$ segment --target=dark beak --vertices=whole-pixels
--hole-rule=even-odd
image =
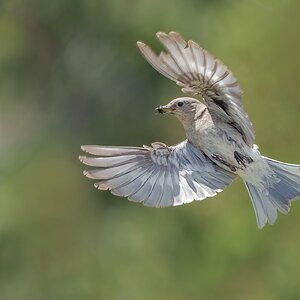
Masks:
[[[163,105],[165,106],[160,106],[155,109],[156,112],[160,114],[169,113],[170,113],[174,110],[168,105]]]
[[[165,108],[164,110],[164,106],[160,106],[156,108],[155,107],[155,111],[160,114],[162,114],[166,113]]]

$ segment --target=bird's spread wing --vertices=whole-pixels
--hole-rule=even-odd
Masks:
[[[219,60],[202,48],[195,42],[190,40],[187,43],[177,32],[171,32],[168,34],[158,31],[157,36],[167,52],[163,51],[157,56],[146,43],[138,42],[137,44],[144,57],[156,70],[168,78],[174,81],[181,87],[183,92],[189,94],[202,96],[211,114],[215,114],[236,128],[241,134],[245,142],[252,147],[255,137],[252,125],[242,106],[241,97],[242,92],[232,72]]]
[[[82,150],[94,156],[80,156],[80,160],[85,164],[94,168],[84,172],[87,177],[96,180],[95,186],[101,190],[110,190],[115,195],[127,197],[132,201],[136,202],[140,202],[147,206],[157,207],[174,206],[183,204],[213,196],[222,190],[233,181],[235,175],[219,167],[187,141],[185,141],[175,146],[169,147],[162,143],[153,143],[151,147],[146,146],[142,147],[131,147],[87,146],[82,146]]]

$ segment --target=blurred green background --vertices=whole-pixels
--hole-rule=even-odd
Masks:
[[[154,107],[181,95],[179,88],[152,69],[139,54],[134,42],[140,39],[159,49],[159,44],[155,39],[155,32],[175,30],[188,39],[193,39],[221,59],[233,70],[245,92],[243,99],[245,107],[254,124],[261,151],[266,155],[282,161],[300,163],[299,141],[300,15],[300,1],[294,0],[178,0],[174,1],[148,0],[50,0],[0,0],[0,155],[0,299],[60,300],[99,299],[133,300],[166,299],[300,299],[300,203],[295,202],[289,216],[280,215],[276,224],[259,231],[247,192],[240,179],[218,196],[203,202],[175,208],[151,209],[94,189],[92,183],[82,175],[83,166],[78,161],[81,144],[143,145],[159,140],[171,145],[184,139],[184,132],[175,118],[154,115]]]

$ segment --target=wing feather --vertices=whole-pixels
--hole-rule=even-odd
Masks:
[[[136,161],[137,155],[126,155],[122,156],[104,157],[93,157],[81,156],[81,162],[87,165],[97,167],[104,167],[119,166],[127,163]]]
[[[104,156],[114,156],[128,154],[126,155],[135,154],[143,154],[148,151],[141,147],[121,147],[109,146],[89,145],[84,145],[80,147],[83,151],[93,155]]]
[[[145,196],[149,195],[149,194],[151,190],[151,186],[149,183],[149,179],[154,175],[157,170],[156,166],[154,165],[150,167],[144,175],[140,177],[140,179],[141,183],[139,188],[131,194],[128,198],[130,201],[137,202],[142,202],[145,200]]]
[[[162,32],[158,32],[156,36],[157,36],[160,41],[165,47],[168,51],[170,55],[173,59],[178,68],[181,73],[182,74],[186,74],[186,76],[189,80],[193,80],[189,66],[188,62],[183,52],[184,46],[185,48],[185,43],[182,44],[182,40],[177,36],[171,33],[168,35]]]
[[[152,166],[144,164],[146,165],[141,166],[137,169],[134,170],[130,173],[126,173],[120,176],[115,177],[102,183],[103,184],[110,187],[114,194],[119,194],[119,196],[122,196],[127,197],[134,193],[141,187],[142,183],[142,179],[145,174],[149,174],[149,172],[151,167]],[[99,185],[102,182],[98,182]]]
[[[168,164],[165,174],[165,183],[164,181],[163,191],[159,204],[160,207],[172,206],[173,204],[173,184],[171,174],[173,166],[170,164]]]
[[[153,185],[151,192],[148,197],[144,203],[144,205],[149,206],[151,206],[160,207],[160,203],[163,192],[163,188],[165,177],[165,168],[164,166],[160,166],[159,171],[157,175],[157,177]]]
[[[151,206],[151,203],[148,201],[152,193],[156,183],[158,179],[161,172],[161,166],[158,166],[154,171],[150,178],[147,181],[146,186],[146,190],[145,194],[142,199],[142,203],[146,206]]]
[[[85,174],[88,178],[93,179],[108,179],[112,178],[116,176],[120,176],[122,174],[127,174],[140,167],[141,162],[137,161],[136,161],[123,165],[115,167],[114,166],[109,168],[95,169],[90,170],[85,172]]]

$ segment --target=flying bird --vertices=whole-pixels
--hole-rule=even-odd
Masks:
[[[220,61],[192,40],[186,41],[176,32],[158,32],[156,36],[165,48],[158,56],[143,42],[137,42],[138,47],[144,57],[154,69],[177,84],[184,93],[194,97],[198,96],[202,101],[189,97],[178,98],[156,109],[157,113],[174,115],[183,125],[187,139],[172,147],[160,142],[154,142],[149,146],[137,147],[86,145],[80,147],[90,156],[79,156],[82,163],[93,168],[83,172],[87,177],[96,180],[95,187],[101,190],[110,190],[114,195],[126,197],[130,200],[152,207],[176,206],[213,196],[222,191],[238,177],[242,178],[249,193],[256,217],[258,227],[262,228],[266,223],[273,224],[277,217],[277,210],[287,215],[292,201],[300,197],[300,165],[284,163],[262,156],[254,142],[255,136],[252,124],[242,105],[241,99],[242,91],[232,72]]]

